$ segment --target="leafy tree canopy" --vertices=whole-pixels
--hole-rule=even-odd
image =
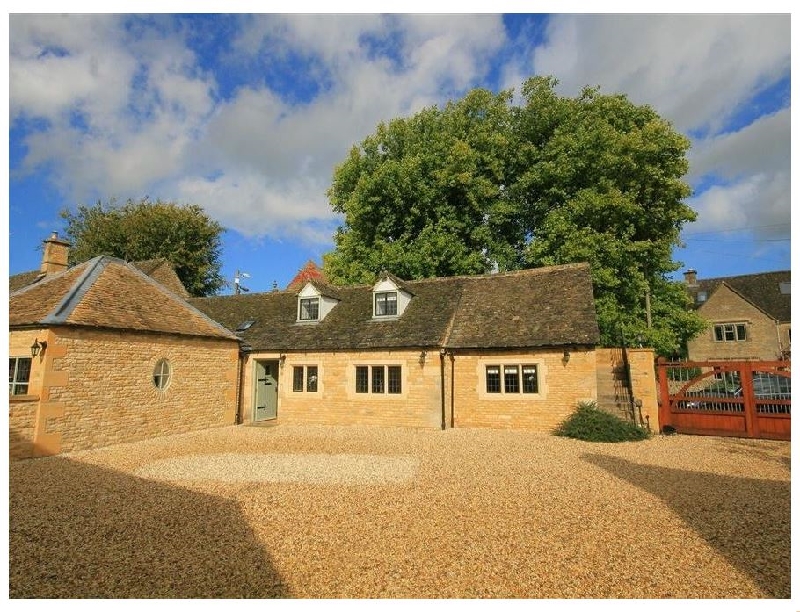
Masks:
[[[333,210],[344,215],[344,222],[334,235],[335,249],[324,257],[326,274],[335,282],[371,282],[383,267],[405,279],[482,273],[578,262],[590,262],[603,344],[619,345],[621,333],[655,347],[661,354],[675,354],[705,326],[699,317],[687,310],[687,296],[681,287],[666,277],[681,266],[671,259],[682,227],[697,216],[684,201],[692,192],[683,179],[688,169],[686,153],[691,143],[650,107],[633,105],[624,95],[601,95],[598,89],[586,88],[575,98],[556,95],[554,78],[532,77],[522,87],[523,104],[514,104],[512,90],[496,94],[484,89],[473,90],[460,100],[381,124],[335,170],[328,194]],[[647,324],[646,303],[650,301],[651,325]]]
[[[170,262],[189,293],[194,296],[204,296],[216,294],[226,284],[220,273],[221,235],[225,229],[208,217],[200,206],[158,201],[152,202],[145,198],[139,201],[128,200],[124,205],[118,205],[113,200],[105,204],[98,201],[94,206],[80,205],[75,213],[65,209],[59,214],[67,222],[66,235],[71,244],[70,263],[78,263],[99,255],[110,255],[129,261],[140,261],[162,257]]]

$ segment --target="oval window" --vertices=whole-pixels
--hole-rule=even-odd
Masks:
[[[153,374],[153,383],[156,388],[160,390],[164,390],[168,387],[171,377],[171,365],[167,359],[160,359],[155,366]]]

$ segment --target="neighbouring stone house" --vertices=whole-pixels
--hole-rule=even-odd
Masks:
[[[688,343],[688,358],[695,361],[716,360],[781,360],[790,358],[791,320],[790,270],[699,280],[695,270],[689,270],[684,274],[686,286],[697,312],[710,323],[710,328]]]
[[[235,423],[239,342],[234,334],[185,302],[186,292],[170,267],[158,261],[132,264],[110,257],[99,257],[67,269],[67,244],[54,235],[46,243],[41,271],[12,276],[9,297],[9,415],[10,455],[15,458],[48,455]],[[152,273],[157,281],[142,270]]]
[[[573,411],[578,401],[597,399],[596,349],[599,339],[589,266],[583,263],[499,274],[406,281],[384,272],[372,286],[330,286],[316,275],[298,289],[254,294],[191,299],[189,303],[240,335],[245,351],[239,419],[245,423],[275,420],[280,423],[389,425],[419,427],[519,427],[548,432]]]

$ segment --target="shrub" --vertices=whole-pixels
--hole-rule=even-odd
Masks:
[[[575,412],[556,428],[555,435],[593,442],[611,442],[634,441],[650,438],[650,432],[627,421],[598,409],[596,402],[580,402]]]

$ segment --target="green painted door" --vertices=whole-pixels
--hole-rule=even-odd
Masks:
[[[273,419],[277,418],[278,380],[277,382],[278,365],[278,361],[256,361],[256,390],[255,413],[254,418],[255,422]]]

